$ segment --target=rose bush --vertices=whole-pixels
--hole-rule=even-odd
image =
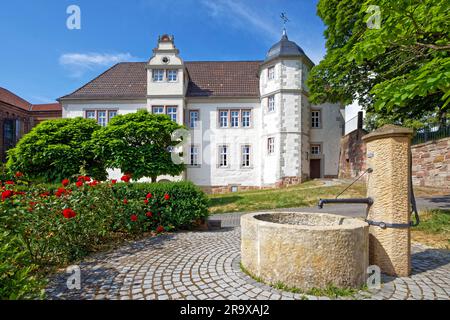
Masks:
[[[156,234],[181,228],[189,228],[194,223],[208,217],[207,196],[190,182],[163,183],[159,184],[121,182],[114,181],[100,182],[84,176],[73,179],[63,179],[60,185],[28,184],[24,176],[19,175],[1,184],[0,217],[0,231],[21,240],[28,263],[24,267],[33,265],[46,268],[64,265],[81,258],[88,253],[96,250],[101,245],[120,238],[140,236],[145,233],[152,233]],[[121,181],[130,181],[127,177]]]

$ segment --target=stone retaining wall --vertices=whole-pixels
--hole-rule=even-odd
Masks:
[[[416,185],[450,189],[450,137],[438,140],[424,143],[412,146],[413,168],[412,166],[413,180],[414,185]]]

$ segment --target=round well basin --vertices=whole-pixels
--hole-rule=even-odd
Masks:
[[[247,214],[241,217],[241,228],[242,232],[241,253],[242,265],[247,271],[271,284],[281,283],[289,287],[295,287],[306,291],[313,288],[325,288],[329,285],[344,288],[352,287],[357,288],[362,286],[366,280],[366,271],[368,266],[369,234],[369,227],[367,223],[358,219],[329,214],[313,213],[273,212],[275,213],[255,213]]]

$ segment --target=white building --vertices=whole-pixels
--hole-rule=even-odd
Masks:
[[[63,109],[63,117],[83,117],[96,119],[103,126],[115,115],[133,112],[144,108],[154,113],[165,113],[178,123],[186,125],[193,133],[193,140],[187,147],[187,169],[181,178],[187,179],[202,187],[215,191],[238,190],[295,184],[311,178],[334,177],[338,176],[339,147],[344,122],[339,104],[311,105],[308,99],[307,76],[313,64],[298,45],[288,39],[285,32],[280,41],[269,50],[264,61],[229,61],[191,62],[183,61],[175,45],[173,36],[164,35],[159,38],[157,47],[153,51],[153,55],[147,63],[119,63],[71,94],[60,98]]]

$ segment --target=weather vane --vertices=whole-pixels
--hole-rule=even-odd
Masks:
[[[283,22],[284,28],[285,30],[287,22],[289,22],[290,21],[287,16],[286,13],[282,12],[280,16],[280,18],[281,18]]]

